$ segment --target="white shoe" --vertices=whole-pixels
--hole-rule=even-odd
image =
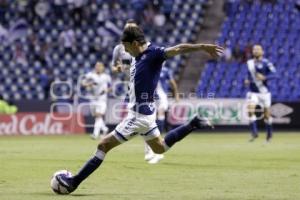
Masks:
[[[150,164],[156,164],[165,157],[164,156],[163,154],[155,154],[155,155],[152,159],[147,162]]]
[[[154,158],[155,154],[153,153],[146,153],[144,158],[146,162],[147,161],[148,161]]]
[[[93,140],[97,140],[99,138],[99,134],[95,135],[96,134],[90,134],[90,136]]]
[[[104,136],[108,134],[109,130],[108,127],[104,126],[106,127],[103,128],[102,135],[104,135]]]

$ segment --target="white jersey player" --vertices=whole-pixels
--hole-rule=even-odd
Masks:
[[[156,102],[157,106],[157,124],[160,131],[161,132],[163,132],[165,128],[165,115],[167,111],[169,106],[168,101],[168,96],[169,90],[170,88],[177,103],[179,101],[179,97],[178,88],[176,82],[173,77],[172,73],[170,71],[167,67],[163,66],[161,72],[160,71],[160,76],[158,84],[156,91],[158,96],[158,98]]]
[[[101,131],[104,136],[108,131],[108,129],[103,120],[104,115],[105,115],[107,104],[107,94],[110,90],[111,80],[111,76],[105,73],[105,69],[103,63],[99,62],[97,62],[93,71],[87,73],[84,77],[81,83],[85,88],[87,88],[90,93],[88,96],[91,102],[90,103],[90,107],[92,115],[95,117],[94,132],[93,130],[92,138],[97,139],[99,136]]]
[[[250,121],[251,132],[252,134],[250,141],[254,141],[258,136],[258,134],[256,122],[255,109],[257,105],[261,106],[264,110],[264,118],[266,126],[267,134],[266,139],[268,143],[272,137],[272,121],[270,108],[271,106],[271,94],[268,88],[268,81],[271,79],[276,78],[276,70],[272,63],[267,59],[263,57],[264,52],[262,46],[258,45],[253,45],[253,54],[254,58],[247,61],[248,73],[248,78],[244,83],[249,86],[250,91],[247,93],[247,97]]]

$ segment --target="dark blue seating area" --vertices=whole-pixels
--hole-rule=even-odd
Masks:
[[[4,28],[9,29],[9,26],[18,20],[24,19],[29,27],[26,36],[20,38],[9,44],[0,43],[0,79],[1,83],[0,88],[0,92],[4,99],[10,100],[31,99],[43,99],[48,98],[44,91],[45,71],[48,70],[49,79],[67,81],[71,82],[75,85],[79,76],[92,68],[94,64],[97,60],[104,62],[107,68],[110,64],[113,48],[119,42],[120,34],[127,19],[135,17],[131,4],[136,0],[129,1],[119,0],[112,1],[100,0],[90,0],[86,7],[89,12],[89,17],[83,17],[79,22],[73,19],[67,8],[58,8],[48,2],[50,7],[47,16],[43,18],[33,15],[31,9],[27,10],[25,15],[20,8],[18,1],[8,3],[8,7],[1,11],[0,22]],[[142,22],[142,27],[151,42],[160,45],[172,45],[180,42],[195,41],[201,22],[202,24],[203,6],[208,0],[168,0],[161,6],[160,10],[161,14],[166,14],[166,21],[163,27],[159,27]],[[59,40],[60,35],[67,27],[73,29],[76,41],[72,50],[64,47]],[[167,63],[177,75],[184,63],[184,57],[179,56]],[[26,62],[17,62],[14,58],[17,46],[20,46],[21,52],[26,59]],[[114,2],[112,9],[110,2]],[[61,93],[64,91],[57,91],[56,92]]]
[[[253,1],[253,3],[245,3],[245,1],[237,1],[230,6],[227,19],[223,23],[220,37],[217,42],[220,44],[227,44],[228,48],[234,49],[237,45],[240,49],[245,49],[248,45],[260,44],[264,47],[265,53],[265,57],[274,63],[280,78],[270,83],[272,94],[275,101],[295,101],[300,100],[300,42],[299,38],[300,32],[300,12],[294,6],[294,1],[277,1],[277,3],[262,3],[259,1]],[[214,92],[216,97],[231,97],[244,98],[247,89],[243,84],[247,74],[247,67],[245,61],[226,61],[222,60],[217,62],[208,62],[201,76],[197,91],[199,96],[208,92]]]

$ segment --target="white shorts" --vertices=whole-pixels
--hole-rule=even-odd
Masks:
[[[91,101],[90,106],[91,112],[93,115],[98,114],[104,115],[106,111],[107,106],[107,102],[105,101]]]
[[[160,133],[157,127],[156,120],[156,112],[151,115],[145,115],[129,110],[128,114],[126,118],[122,120],[122,122],[117,125],[113,134],[118,141],[122,143],[129,140],[135,136],[136,135],[141,135],[144,139],[146,141],[153,139],[159,136],[161,134]]]
[[[160,99],[156,100],[157,108],[158,110],[162,110],[167,111],[168,109],[168,99],[166,93],[160,89],[157,89],[157,93],[159,98]]]
[[[253,104],[262,106],[264,108],[270,108],[271,106],[271,93],[260,93],[248,92],[246,96],[248,104]]]

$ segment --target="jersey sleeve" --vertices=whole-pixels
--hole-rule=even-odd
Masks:
[[[158,61],[156,62],[160,62],[163,63],[166,59],[167,58],[166,55],[165,51],[165,47],[155,47],[154,51],[155,57],[155,59]]]
[[[89,79],[92,79],[92,74],[89,72],[87,73],[83,76],[83,80],[86,81]]]
[[[274,65],[269,61],[267,61],[268,73],[266,76],[267,80],[278,78],[276,71],[276,69]]]
[[[267,63],[268,68],[271,73],[276,73],[276,70],[274,64],[273,66],[273,62],[272,64],[269,60]]]
[[[118,60],[120,59],[119,52],[120,52],[119,49],[119,45],[115,46],[115,47],[113,51],[112,60],[111,65],[114,66],[116,65]]]
[[[91,72],[86,73],[84,76],[83,76],[81,80],[81,84],[86,84],[92,82],[94,82],[93,77]]]

